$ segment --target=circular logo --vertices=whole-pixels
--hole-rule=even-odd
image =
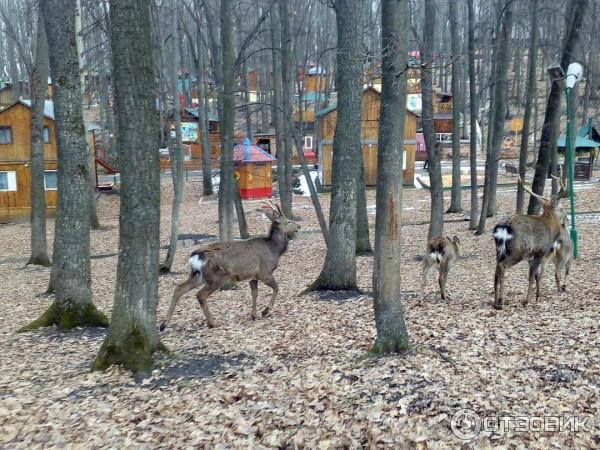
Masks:
[[[473,409],[461,409],[454,414],[451,420],[451,428],[455,436],[464,440],[469,440],[475,438],[479,433],[481,429],[481,420],[478,414]]]

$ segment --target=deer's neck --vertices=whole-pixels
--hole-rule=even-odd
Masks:
[[[272,248],[279,254],[277,255],[281,255],[287,250],[288,244],[288,240],[286,235],[279,228],[276,223],[273,223],[270,229],[268,239],[271,244]]]

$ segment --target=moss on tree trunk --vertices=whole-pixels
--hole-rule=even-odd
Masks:
[[[53,304],[37,319],[17,331],[21,333],[55,325],[62,330],[70,330],[76,327],[107,327],[109,322],[105,314],[98,310],[93,303],[89,303],[82,305],[72,302],[55,300]]]
[[[130,331],[128,336],[123,339],[113,340],[109,338],[105,340],[96,359],[93,364],[92,371],[105,370],[113,364],[120,365],[133,372],[136,377],[144,377],[148,374],[153,363],[152,357],[154,350],[150,344],[150,339],[138,329],[134,327]]]

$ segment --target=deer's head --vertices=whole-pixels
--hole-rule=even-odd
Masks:
[[[269,202],[264,204],[262,208],[262,211],[272,223],[272,226],[276,226],[280,231],[290,238],[293,238],[296,232],[300,229],[299,225],[286,217],[279,206],[280,205]]]

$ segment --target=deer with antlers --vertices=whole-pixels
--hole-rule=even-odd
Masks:
[[[523,181],[519,176],[519,181],[523,186],[525,191],[541,201],[543,208],[542,214],[538,216],[519,214],[513,216],[508,220],[498,224],[494,227],[493,232],[496,248],[496,266],[494,286],[495,301],[494,308],[502,310],[504,298],[504,281],[505,271],[522,260],[529,260],[529,284],[526,298],[521,302],[524,306],[528,304],[532,294],[534,279],[536,284],[536,302],[539,298],[540,293],[541,265],[543,261],[552,251],[561,232],[561,218],[560,202],[565,192],[565,188],[561,173],[559,177],[554,177],[560,181],[560,191],[549,198],[536,194],[524,185]]]
[[[212,243],[194,251],[189,258],[191,272],[187,280],[177,286],[174,292],[166,319],[160,324],[160,331],[164,330],[172,317],[179,298],[196,287],[202,286],[196,296],[205,316],[208,328],[214,328],[216,324],[209,311],[207,301],[208,297],[227,282],[233,282],[249,280],[252,297],[252,308],[251,317],[256,320],[256,303],[258,292],[258,282],[260,281],[272,288],[272,294],[269,305],[261,312],[264,317],[273,309],[278,290],[278,284],[272,274],[277,267],[280,257],[285,253],[288,247],[288,238],[292,236],[299,230],[300,226],[286,218],[278,205],[266,202],[260,210],[270,219],[271,224],[268,236],[239,241]]]

